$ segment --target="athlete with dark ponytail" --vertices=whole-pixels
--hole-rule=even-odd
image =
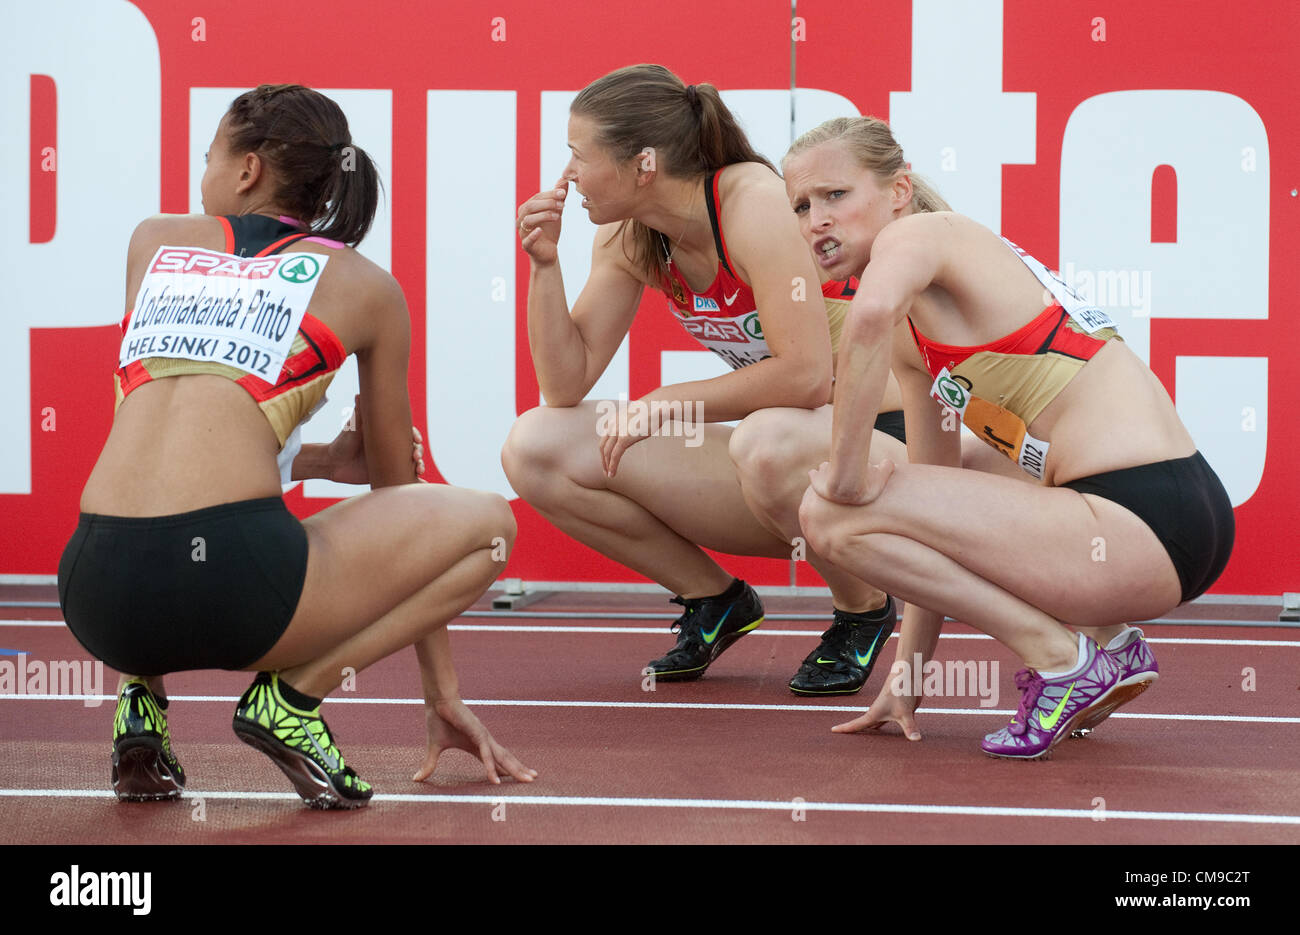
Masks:
[[[516,492],[550,521],[576,539],[668,588],[684,606],[676,647],[648,666],[662,680],[697,679],[725,649],[764,620],[758,596],[705,552],[788,558],[799,547],[765,528],[746,506],[732,458],[730,426],[721,424],[769,407],[819,408],[831,398],[832,340],[817,273],[774,168],[751,145],[712,84],[687,85],[661,65],[637,65],[609,73],[582,90],[571,104],[568,137],[572,157],[557,185],[532,197],[518,209],[518,234],[530,260],[527,327],[544,405],[519,417],[502,452],[503,465]],[[659,290],[686,331],[728,363],[732,371],[715,378],[663,386],[617,410],[607,401],[583,401],[629,331],[645,288]],[[896,615],[888,595],[826,565],[836,606],[835,623],[790,686],[812,694],[856,692],[863,686]],[[590,276],[570,308],[558,262],[561,213],[571,185],[598,226]],[[877,445],[902,447],[896,440],[877,432]]]
[[[425,693],[428,752],[414,779],[430,776],[441,751],[455,746],[481,757],[494,782],[499,768],[524,782],[536,775],[496,742],[460,699],[445,624],[479,597],[496,577],[516,529],[507,501],[493,494],[416,483],[407,382],[410,322],[401,288],[392,276],[352,249],[367,234],[378,202],[378,175],[369,157],[351,141],[346,118],[334,102],[307,87],[277,84],[240,94],[217,127],[202,184],[204,215],[156,215],[137,226],[129,246],[124,334],[115,379],[118,403],[111,432],[83,491],[80,522],[59,563],[60,599],[69,628],[91,653],[125,674],[114,724],[113,785],[122,800],[179,797],[185,776],[170,746],[162,674],[205,667],[259,672],[233,714],[236,735],[269,755],[313,808],[358,807],[370,800],[372,788],[346,765],[320,712],[320,703],[345,677],[407,646],[415,646]],[[360,392],[357,424],[330,446],[311,446],[294,458],[294,436],[349,353],[358,356]],[[328,476],[377,488],[299,522],[281,500],[281,478]]]

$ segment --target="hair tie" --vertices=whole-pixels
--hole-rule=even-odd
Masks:
[[[700,112],[702,106],[696,86],[692,84],[686,87],[686,96],[691,107],[696,113]]]
[[[332,152],[339,152],[347,146],[350,145],[346,142],[337,142],[329,146],[329,150]]]

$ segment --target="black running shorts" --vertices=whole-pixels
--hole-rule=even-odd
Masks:
[[[1220,480],[1198,451],[1192,456],[1103,473],[1071,481],[1060,486],[1099,496],[1117,503],[1134,513],[1150,527],[1167,551],[1180,579],[1184,603],[1201,595],[1215,582],[1226,566],[1231,553],[1235,534],[1235,520],[1230,500]]]
[[[140,518],[83,514],[59,564],[59,596],[65,619],[77,640],[93,655],[120,672],[147,676],[192,669],[243,669],[266,654],[285,632],[296,608],[305,578],[308,549],[306,531],[278,497],[225,504],[176,515]]]
[[[874,425],[874,429],[889,435],[906,445],[904,421],[904,414],[902,410],[878,413]]]

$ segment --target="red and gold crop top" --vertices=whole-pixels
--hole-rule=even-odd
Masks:
[[[839,345],[844,323],[859,284],[858,277],[850,277],[846,280],[833,280],[822,283],[821,288],[829,329],[833,358],[838,356]]]
[[[327,257],[311,253],[287,265],[277,262],[262,265],[268,278],[263,289],[255,281],[260,270],[246,258],[275,257],[291,244],[306,239],[341,247],[337,242],[323,240],[284,220],[258,215],[219,218],[226,230],[225,263],[230,272],[208,266],[216,293],[219,279],[243,279],[253,301],[223,299],[202,283],[187,293],[165,286],[144,301],[148,272],[134,307],[122,320],[123,339],[119,367],[115,374],[115,409],[134,389],[156,379],[189,374],[212,374],[227,377],[242,386],[260,406],[283,449],[295,428],[313,412],[348,353],[331,329],[304,309],[292,338],[283,334],[292,318],[290,306],[295,296],[309,296]],[[218,263],[223,254],[189,248],[162,248],[149,268],[152,272],[170,258],[176,271],[203,273],[205,263]],[[271,371],[278,355],[265,352],[258,339],[279,340],[283,363],[273,375]],[[254,339],[241,342],[236,322]]]
[[[1027,427],[1108,341],[1119,338],[1114,322],[1099,307],[1088,305],[1033,257],[1006,241],[1057,301],[1023,327],[1006,336],[978,347],[962,347],[941,344],[923,336],[909,317],[909,327],[929,373],[935,378],[930,395],[943,405],[959,413],[964,423],[979,437],[1016,462],[1033,476],[1041,479],[1049,443],[1029,435]]]
[[[705,188],[707,207],[719,263],[714,280],[703,292],[694,292],[672,262],[666,239],[660,234],[661,244],[668,258],[668,272],[659,286],[668,300],[669,308],[687,332],[706,348],[719,356],[734,370],[770,357],[771,352],[764,338],[753,292],[735,273],[728,255],[718,219],[719,205],[718,185],[722,169],[718,170]]]
[[[722,170],[718,170],[705,188],[707,207],[719,263],[714,281],[702,292],[694,292],[671,260],[666,240],[659,234],[664,253],[669,256],[668,270],[659,287],[668,300],[669,308],[687,332],[706,348],[719,356],[734,370],[770,357],[772,352],[765,341],[753,290],[736,275],[726,248],[718,217],[720,208],[719,179]],[[822,292],[831,335],[832,355],[836,354],[844,319],[857,286],[857,278],[822,283]]]

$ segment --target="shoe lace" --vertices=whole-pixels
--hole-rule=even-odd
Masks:
[[[1045,680],[1036,672],[1030,669],[1022,669],[1015,674],[1015,685],[1022,694],[1016,714],[1011,723],[1020,726],[1022,733],[1029,723],[1029,715],[1036,705],[1045,685]]]
[[[694,600],[689,601],[679,596],[670,597],[670,602],[680,605],[686,609],[670,626],[670,632],[690,635],[696,626],[693,618],[697,610],[698,602]]]
[[[821,645],[832,651],[841,652],[849,646],[853,632],[853,626],[847,621],[837,616],[833,620],[831,626],[821,634]]]

